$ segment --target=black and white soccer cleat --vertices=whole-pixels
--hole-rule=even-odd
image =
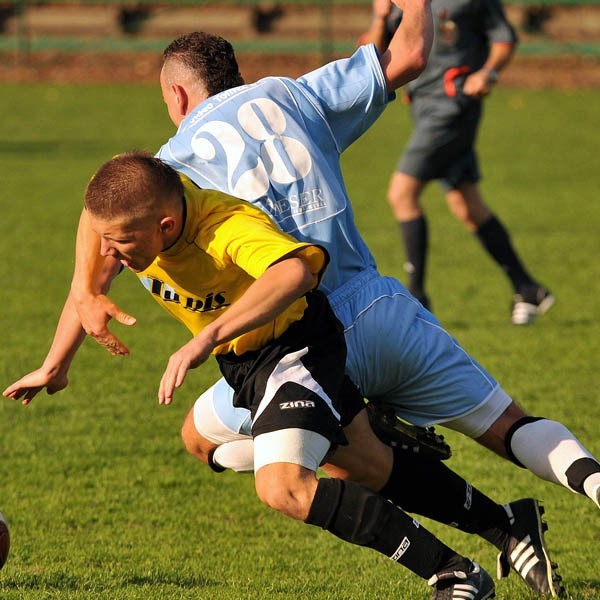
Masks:
[[[512,323],[516,325],[527,325],[532,323],[537,316],[545,314],[555,303],[555,298],[551,292],[542,286],[538,286],[526,293],[519,293],[515,294],[513,299],[511,319]]]
[[[495,588],[494,583],[490,575],[475,562],[471,562],[471,568],[468,573],[463,571],[452,571],[439,573],[435,575],[427,582],[434,588],[431,595],[431,600],[483,600],[495,597]]]
[[[445,460],[451,457],[451,448],[442,435],[436,433],[433,427],[421,427],[410,424],[398,418],[392,409],[379,406],[369,401],[366,406],[371,426],[376,435],[385,443],[390,446],[399,448],[427,458],[434,458],[438,460]]]
[[[511,568],[516,571],[533,590],[539,594],[554,597],[564,596],[564,589],[561,583],[562,578],[558,573],[558,566],[551,561],[545,544],[544,533],[547,529],[547,525],[542,519],[544,510],[537,500],[530,498],[526,498],[504,505],[511,524],[511,532],[504,551],[498,555],[498,578],[508,577]]]

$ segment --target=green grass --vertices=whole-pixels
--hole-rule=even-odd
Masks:
[[[140,321],[133,330],[116,327],[130,345],[133,354],[127,359],[111,357],[91,341],[85,343],[72,369],[70,388],[55,396],[38,396],[29,408],[8,400],[0,401],[0,508],[10,521],[13,544],[10,560],[0,574],[1,599],[191,599],[290,598],[423,599],[429,594],[424,583],[371,551],[345,545],[328,535],[273,513],[257,502],[251,476],[213,474],[186,455],[179,440],[179,426],[197,394],[217,378],[213,363],[193,372],[171,407],[158,407],[155,391],[167,358],[188,336],[160,310],[128,273],[115,287],[114,297]],[[507,226],[532,272],[555,291],[558,305],[533,328],[515,329],[507,321],[511,292],[505,279],[466,231],[451,218],[435,185],[429,187],[425,201],[431,229],[430,292],[441,322],[533,413],[555,417],[577,432],[595,454],[600,456],[598,378],[600,286],[598,275],[600,208],[598,201],[598,93],[500,90],[489,100],[480,142],[484,195]],[[3,218],[0,310],[2,388],[39,364],[49,345],[72,272],[74,235],[85,183],[96,167],[115,153],[132,148],[156,149],[172,132],[157,87],[4,85],[0,103],[4,117],[0,143],[1,205]],[[548,543],[565,576],[570,599],[600,598],[598,510],[588,501],[519,470],[456,434],[446,434],[454,449],[451,465],[500,502],[531,494],[545,500],[550,528]],[[404,278],[399,235],[385,202],[386,183],[410,128],[406,107],[398,103],[345,155],[344,164],[358,222],[384,273]],[[494,571],[495,551],[480,539],[425,521],[444,541]],[[496,585],[499,600],[534,598],[514,576]]]

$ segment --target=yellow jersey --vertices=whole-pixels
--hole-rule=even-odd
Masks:
[[[180,176],[184,185],[185,221],[181,235],[173,245],[160,253],[148,268],[137,274],[143,285],[161,305],[195,335],[232,305],[267,268],[276,262],[291,255],[302,257],[314,276],[314,288],[318,284],[328,262],[328,255],[323,247],[300,242],[281,231],[265,213],[251,204],[218,191],[200,189],[184,176]],[[271,323],[253,330],[215,348],[213,354],[233,352],[239,355],[245,352],[258,349],[279,336],[293,323],[301,318],[308,303],[303,296],[295,301]]]

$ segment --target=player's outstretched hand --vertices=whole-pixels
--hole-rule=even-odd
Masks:
[[[42,389],[46,388],[46,392],[51,395],[67,387],[68,383],[67,375],[62,373],[53,375],[42,367],[26,375],[8,387],[3,392],[3,397],[10,398],[17,400],[22,399],[22,404],[27,405]]]
[[[82,326],[86,333],[107,349],[112,355],[129,355],[129,348],[109,330],[108,323],[112,317],[120,323],[129,326],[135,325],[137,319],[123,311],[109,298],[105,295],[100,294],[96,295],[88,294],[79,298],[75,305]]]
[[[159,404],[172,404],[174,390],[183,384],[186,375],[189,370],[198,367],[208,359],[215,345],[208,340],[201,333],[195,337],[172,355],[169,359],[167,367],[161,379],[158,396]]]

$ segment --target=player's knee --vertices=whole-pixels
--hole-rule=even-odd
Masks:
[[[261,502],[273,509],[294,519],[303,520],[307,517],[313,500],[317,485],[317,481],[315,473],[298,465],[287,463],[274,463],[262,467],[256,472],[255,481],[256,492]]]
[[[284,483],[277,483],[273,481],[269,484],[259,483],[257,479],[256,487],[256,491],[259,498],[265,505],[287,516],[297,520],[303,520],[307,517],[312,501],[312,497],[308,491],[304,486],[294,485],[287,485]]]
[[[199,434],[195,426],[192,413],[190,411],[183,424],[180,432],[182,440],[187,452],[203,463],[208,464],[208,457],[210,452],[218,446],[212,442],[211,442]]]
[[[391,185],[388,189],[387,197],[388,203],[396,219],[401,220],[408,220],[414,218],[416,213],[420,213],[420,209],[418,204],[411,195],[406,193],[401,189]]]

